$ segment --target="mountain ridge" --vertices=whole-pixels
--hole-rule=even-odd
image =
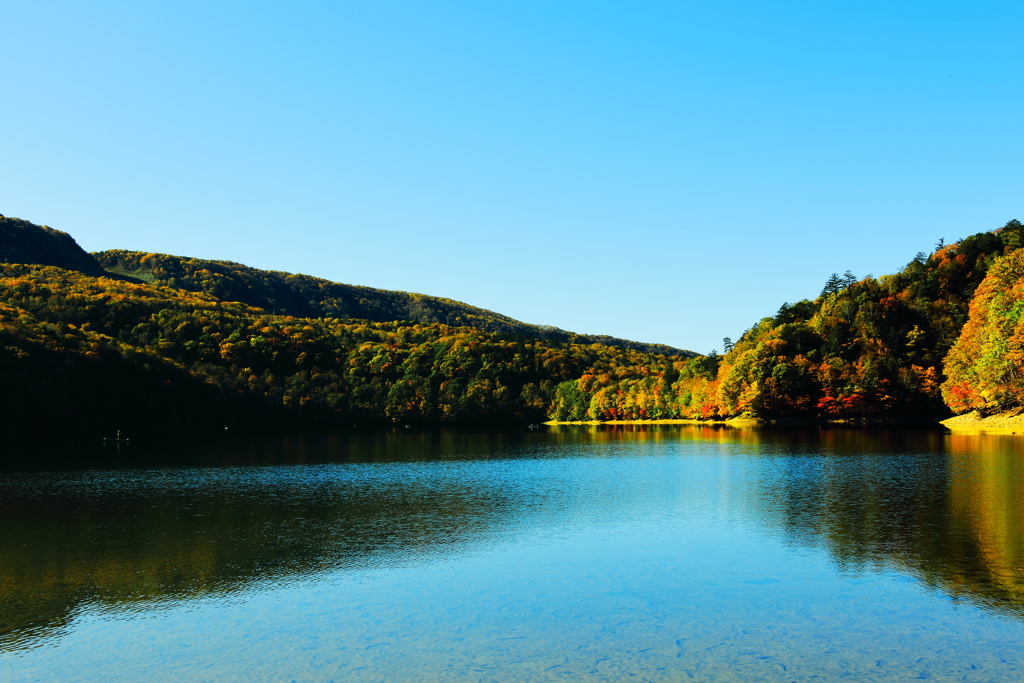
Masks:
[[[263,309],[270,313],[300,317],[322,317],[379,322],[409,321],[473,327],[489,332],[527,336],[550,341],[581,344],[601,344],[652,353],[695,358],[698,353],[662,344],[641,342],[604,335],[581,334],[551,326],[526,323],[502,314],[444,297],[340,283],[309,275],[254,268],[238,262],[117,249],[90,253],[81,248],[69,233],[0,214],[0,263],[29,264],[56,266],[90,275],[210,294],[224,301],[236,301]]]

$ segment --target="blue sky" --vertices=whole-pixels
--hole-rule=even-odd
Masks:
[[[87,250],[123,248],[229,260],[351,283],[451,297],[534,323],[709,351],[787,302],[816,295],[831,272],[888,274],[943,237],[948,241],[1024,217],[1024,62],[1019,53],[1024,4],[1017,2],[383,2],[199,3],[1,3],[0,212],[69,231]]]

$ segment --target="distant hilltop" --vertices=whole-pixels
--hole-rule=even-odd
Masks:
[[[39,226],[22,219],[5,217],[0,213],[0,263],[16,263],[50,265],[95,276],[106,275],[105,269],[95,258],[83,250],[69,234],[44,226]]]

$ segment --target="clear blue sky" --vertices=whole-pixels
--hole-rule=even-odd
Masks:
[[[125,248],[229,260],[351,283],[451,297],[534,323],[709,351],[789,301],[815,296],[831,272],[888,274],[935,244],[1024,218],[1024,2],[276,2],[36,2],[1,3],[0,212],[69,231],[86,250]]]

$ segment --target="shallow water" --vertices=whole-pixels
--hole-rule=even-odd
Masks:
[[[864,430],[762,431],[686,426],[564,427],[525,433],[470,434],[450,432],[227,437],[196,442],[145,436],[120,449],[77,445],[9,447],[0,483],[0,681],[619,681],[710,681],[899,680],[1018,681],[1024,676],[1024,437]]]

